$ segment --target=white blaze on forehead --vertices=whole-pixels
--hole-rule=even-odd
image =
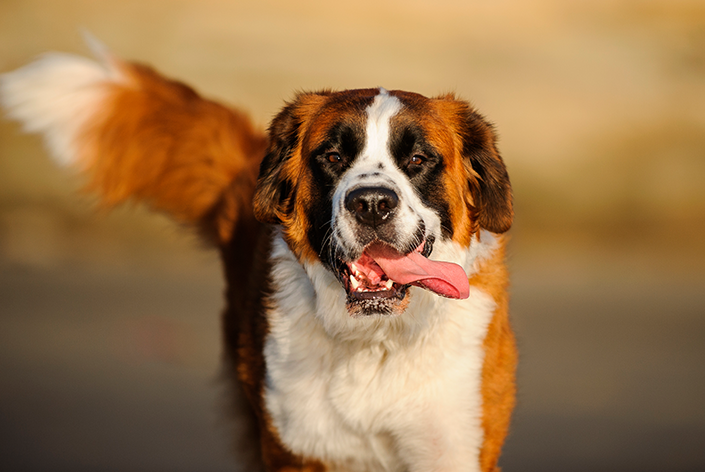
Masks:
[[[399,99],[391,95],[384,88],[380,88],[372,104],[366,108],[367,119],[365,133],[365,143],[362,151],[351,167],[342,178],[333,200],[339,203],[349,189],[360,183],[373,181],[377,183],[387,182],[392,183],[402,176],[401,172],[397,169],[390,153],[389,144],[392,117],[401,110],[402,104]],[[384,171],[380,172],[383,167]]]
[[[376,160],[383,156],[388,154],[388,146],[390,131],[390,122],[392,117],[398,113],[402,106],[401,102],[395,97],[390,95],[384,88],[380,88],[380,92],[375,98],[373,102],[367,109],[366,144],[364,149],[360,158],[363,161]]]

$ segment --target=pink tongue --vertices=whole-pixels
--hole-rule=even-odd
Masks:
[[[374,243],[366,249],[365,253],[371,257],[390,279],[399,284],[413,284],[425,288],[445,297],[462,299],[469,298],[469,285],[468,278],[464,270],[457,264],[446,262],[431,261],[417,252],[413,252],[406,255],[401,254],[386,244]]]

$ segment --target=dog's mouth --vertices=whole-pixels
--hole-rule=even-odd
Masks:
[[[433,261],[427,258],[432,253],[433,240],[425,240],[413,251],[403,254],[384,242],[376,240],[367,246],[359,258],[352,262],[338,261],[338,277],[348,293],[348,303],[355,305],[374,305],[374,307],[385,307],[394,302],[403,300],[409,286],[414,285],[431,291],[441,296],[461,299],[469,297],[468,277],[460,265],[448,262]]]

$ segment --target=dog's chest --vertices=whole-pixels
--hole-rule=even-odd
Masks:
[[[273,307],[268,313],[270,332],[266,341],[265,356],[267,369],[265,404],[282,442],[291,450],[304,456],[318,458],[347,470],[407,470],[408,450],[438,444],[438,454],[475,462],[483,435],[480,425],[481,412],[480,377],[483,358],[482,343],[493,308],[491,300],[480,291],[469,300],[458,302],[439,301],[412,306],[403,316],[413,319],[438,317],[437,322],[426,323],[413,337],[398,336],[404,325],[391,320],[361,321],[360,328],[390,342],[341,341],[330,336],[323,328],[316,310],[320,310],[310,280],[302,273],[303,278],[294,277],[275,295]],[[446,445],[446,437],[464,437],[462,444]],[[447,310],[443,313],[432,312],[440,306]],[[427,296],[420,292],[419,298]]]
[[[279,318],[268,339],[265,352],[267,367],[267,383],[265,403],[282,442],[293,451],[304,456],[320,458],[327,462],[342,464],[345,470],[403,470],[396,456],[390,430],[391,417],[399,414],[405,400],[399,389],[400,370],[398,361],[391,359],[379,349],[352,350],[345,346],[336,346],[320,332],[300,330],[301,322],[294,327]],[[387,376],[396,377],[396,382],[390,378],[386,383],[382,380]]]

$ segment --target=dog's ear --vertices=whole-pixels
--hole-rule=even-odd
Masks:
[[[496,136],[492,125],[466,103],[463,111],[462,138],[462,152],[469,175],[468,176],[471,193],[473,197],[473,206],[478,215],[479,226],[494,233],[504,233],[511,227],[514,217],[511,185],[505,165],[496,147]]]
[[[294,101],[286,105],[271,122],[268,132],[269,142],[266,154],[261,164],[253,201],[255,218],[264,223],[279,224],[291,211],[298,178],[300,162],[294,162],[300,152],[300,143],[308,123],[330,92],[300,93]]]
[[[261,164],[253,201],[255,218],[264,223],[276,224],[281,222],[281,217],[285,214],[293,187],[293,183],[285,173],[285,165],[290,158],[299,140],[299,130],[301,123],[296,116],[296,103],[292,103],[283,108],[273,120],[269,128],[269,142],[266,154]]]

